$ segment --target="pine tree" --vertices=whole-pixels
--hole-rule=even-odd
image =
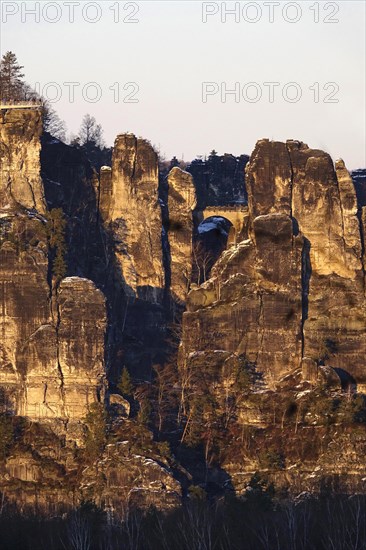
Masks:
[[[118,388],[125,397],[132,397],[134,388],[131,378],[131,377],[126,367],[124,367],[122,371],[121,377],[119,382],[118,384]]]
[[[85,455],[88,461],[92,463],[101,455],[105,446],[107,438],[107,415],[104,406],[100,403],[94,403],[89,407],[89,411],[85,418],[85,422],[87,429],[85,441]]]
[[[4,54],[4,55],[0,63],[0,97],[1,101],[18,101],[24,99],[25,93],[25,84],[23,79],[24,75],[21,71],[24,67],[19,65],[16,56],[13,52],[9,51]]]
[[[149,423],[152,410],[152,408],[150,402],[146,399],[142,399],[139,404],[140,406],[139,411],[137,417],[137,421],[143,426],[147,427]]]

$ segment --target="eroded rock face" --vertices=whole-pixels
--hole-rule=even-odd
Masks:
[[[57,329],[58,345],[58,360],[60,372],[62,379],[62,390],[64,397],[66,415],[71,418],[83,418],[88,410],[91,404],[103,399],[105,387],[104,344],[106,321],[105,298],[101,291],[97,289],[92,281],[76,277],[68,277],[62,281],[58,289],[57,300],[59,321]]]
[[[26,389],[24,381],[29,367],[37,360],[39,369],[50,368],[50,377],[56,366],[54,329],[48,330],[52,323],[50,304],[50,289],[47,282],[48,263],[47,248],[42,232],[42,220],[14,213],[5,215],[3,210],[0,222],[1,231],[0,250],[0,294],[1,298],[0,327],[0,379],[4,394],[4,404],[6,409],[18,412],[22,411],[26,397]],[[51,332],[39,348],[34,342],[41,342],[45,333]]]
[[[113,239],[116,253],[124,282],[125,290],[128,295],[154,302],[159,301],[165,284],[164,275],[161,239],[162,223],[161,210],[158,198],[158,160],[157,155],[150,143],[131,134],[118,135],[113,149],[111,183],[107,174],[103,175],[100,192],[103,217]],[[107,189],[111,189],[110,196]]]
[[[166,510],[180,505],[181,487],[178,481],[174,479],[172,471],[167,464],[163,464],[163,460],[157,460],[143,454],[132,453],[130,441],[123,441],[116,444],[109,444],[106,449],[104,459],[99,466],[105,480],[105,484],[99,497],[106,506],[118,513],[121,503],[129,503],[136,507],[145,508],[151,506]],[[93,480],[95,473],[86,470],[84,484],[88,477]]]
[[[335,169],[330,156],[320,151],[309,149],[306,145],[295,142],[288,142],[287,146],[289,150],[293,168],[292,214],[308,244],[307,274],[308,282],[308,303],[303,303],[306,309],[304,323],[304,354],[335,368],[342,369],[361,384],[365,384],[365,375],[364,366],[366,354],[365,328],[364,275],[361,259],[362,252],[360,226],[357,216],[357,201],[352,181],[342,161],[337,161]]]
[[[192,214],[197,204],[195,188],[192,175],[175,166],[170,172],[168,176],[168,199],[169,221],[169,231],[168,233],[170,252],[171,287],[172,297],[180,302],[185,302],[188,291],[192,273],[192,253],[193,219]]]
[[[80,419],[85,416],[89,405],[103,397],[105,383],[104,352],[104,337],[106,322],[105,300],[103,295],[90,280],[77,277],[68,278],[61,282],[57,290],[51,286],[48,244],[46,235],[47,213],[45,209],[43,186],[40,174],[40,135],[43,128],[39,109],[1,110],[2,165],[0,195],[0,298],[2,306],[0,313],[0,365],[1,409],[39,421],[47,419]]]
[[[285,144],[278,142],[274,142],[267,140],[262,140],[257,142],[254,150],[250,158],[250,162],[246,167],[246,185],[248,196],[248,204],[253,221],[256,216],[274,213],[281,213],[291,216],[292,174],[291,162],[289,154]]]
[[[258,371],[266,374],[268,382],[273,382],[300,366],[302,345],[301,336],[302,309],[301,304],[301,264],[303,241],[301,237],[292,237],[292,223],[289,217],[282,214],[270,214],[257,217],[253,222],[255,241],[247,240],[223,253],[213,270],[211,280],[189,294],[188,305],[188,312],[184,314],[184,326],[187,330],[183,338],[184,351],[188,354],[203,351],[220,350],[246,356],[248,360],[256,364]]]
[[[42,130],[41,109],[2,109],[0,111],[0,154],[1,160],[0,183],[0,208],[21,207],[28,209],[35,209],[40,213],[45,213],[45,204],[43,187],[40,175],[39,161],[40,151],[40,137]]]
[[[89,405],[103,397],[105,384],[104,353],[104,336],[106,320],[104,297],[91,281],[76,277],[65,279],[61,284],[57,297],[51,298],[47,278],[47,257],[41,240],[35,247],[23,240],[26,250],[17,254],[8,242],[4,243],[0,250],[1,259],[0,280],[2,311],[0,318],[1,341],[0,346],[0,383],[2,391],[2,408],[37,421],[61,418],[75,420],[82,419],[87,413]],[[33,225],[40,222],[26,220],[28,224]],[[58,315],[54,313],[58,309]]]
[[[366,358],[364,276],[362,261],[362,244],[355,191],[350,177],[342,161],[338,161],[335,169],[329,155],[299,142],[278,143],[261,140],[257,144],[247,168],[246,182],[248,192],[250,239],[242,242],[223,253],[213,270],[211,279],[202,286],[191,291],[188,298],[188,311],[184,316],[184,330],[182,356],[188,366],[190,354],[215,349],[246,356],[265,377],[268,384],[276,384],[287,374],[300,367],[304,357],[304,372],[309,372],[308,363],[323,364],[344,371],[360,385],[364,384],[366,372],[363,366]]]

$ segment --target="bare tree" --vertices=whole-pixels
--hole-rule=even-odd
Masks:
[[[67,535],[68,539],[66,545],[64,544],[65,549],[76,550],[90,550],[92,542],[91,531],[91,527],[89,519],[83,514],[77,510],[70,515],[69,520],[67,526]]]
[[[95,118],[89,114],[87,114],[83,117],[79,132],[80,144],[85,148],[87,152],[95,147],[100,148],[104,147],[103,133],[102,126],[98,124]]]
[[[208,279],[210,270],[213,264],[215,258],[211,250],[208,249],[199,241],[193,244],[192,250],[193,260],[196,267],[197,279],[197,285],[204,283]]]

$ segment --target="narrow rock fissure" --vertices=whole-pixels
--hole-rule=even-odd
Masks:
[[[290,217],[292,220],[293,216],[293,192],[294,174],[293,165],[290,151],[286,143],[286,150],[288,154],[290,167],[291,174],[290,179]]]
[[[346,251],[345,233],[344,220],[344,213],[343,208],[342,201],[337,174],[335,174],[336,185],[337,187],[337,191],[340,207],[341,219],[342,233],[341,237],[343,245],[344,251]]]
[[[30,182],[28,177],[26,177],[26,180],[30,190],[32,198],[33,203],[33,207],[36,208],[37,206],[35,197],[33,188]]]
[[[357,217],[358,221],[360,237],[361,247],[361,252],[360,259],[363,276],[364,294],[366,293],[366,277],[365,254],[365,229],[366,229],[363,224],[362,217],[362,207],[358,207],[357,213]],[[366,215],[365,218],[366,220]]]
[[[301,339],[302,345],[301,356],[303,359],[304,355],[305,344],[304,327],[305,323],[308,318],[309,299],[310,283],[312,269],[310,259],[310,252],[311,244],[309,240],[304,237],[304,242],[302,251],[301,274],[301,287],[302,305],[301,328]]]
[[[63,408],[63,416],[65,416],[65,396],[64,377],[61,365],[60,358],[60,346],[59,329],[61,321],[61,317],[59,304],[58,299],[58,290],[56,289],[54,294],[56,311],[56,321],[55,325],[56,337],[56,354],[57,368],[59,373],[60,379],[60,391],[62,400]]]
[[[260,334],[260,342],[258,348],[258,349],[256,356],[256,363],[258,362],[259,356],[262,350],[263,346],[264,337],[263,316],[263,296],[261,292],[258,292],[259,302],[259,311],[257,321],[258,331]]]

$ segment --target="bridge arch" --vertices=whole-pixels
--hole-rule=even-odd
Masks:
[[[249,211],[247,206],[241,205],[236,205],[234,206],[210,206],[205,208],[202,212],[202,219],[201,223],[209,218],[222,218],[227,220],[232,225],[228,235],[227,246],[235,244],[247,238],[248,234]]]

